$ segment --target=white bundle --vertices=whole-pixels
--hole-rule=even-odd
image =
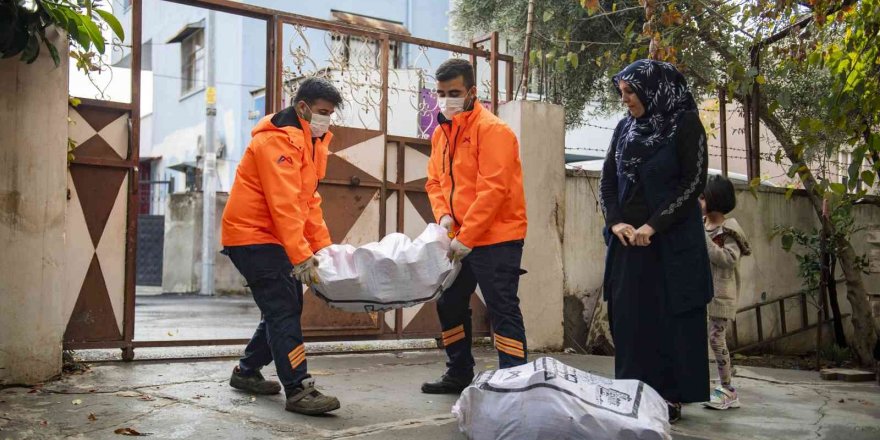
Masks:
[[[510,440],[555,439],[636,440],[671,440],[667,405],[662,397],[648,385],[636,380],[614,380],[575,369],[552,358],[543,357],[519,367],[482,372],[464,392],[451,410],[459,422],[460,430],[473,440],[503,439]]]
[[[379,242],[374,242],[357,248],[350,245],[332,245],[316,253],[320,283],[314,286],[316,293],[330,305],[339,309],[352,312],[371,312],[406,307],[434,300],[450,285],[457,275],[460,265],[451,263],[447,256],[451,241],[445,228],[435,224],[429,224],[425,231],[413,241],[404,234],[396,233],[388,235]]]

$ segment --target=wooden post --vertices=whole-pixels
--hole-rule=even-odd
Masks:
[[[751,153],[752,168],[754,177],[759,178],[761,174],[760,167],[761,160],[760,135],[760,85],[756,79],[753,83],[751,101],[751,128],[750,133],[752,138],[751,145],[752,155]],[[752,50],[751,59],[752,57],[752,66],[757,69],[759,75],[760,73],[760,45],[756,45]]]
[[[742,108],[744,121],[743,130],[744,128],[744,136],[746,153],[747,169],[747,178],[749,182],[756,177],[753,168],[753,164],[752,157],[753,153],[752,142],[752,137],[751,133],[752,129],[751,116],[751,108],[752,108],[750,95],[746,95]]]
[[[490,85],[490,96],[493,113],[498,114],[499,92],[498,94],[499,76],[499,59],[498,61],[499,43],[498,32],[496,31],[491,33],[490,44],[490,52],[491,50],[490,61],[491,74]]]
[[[274,97],[272,112],[278,112],[286,106],[283,100],[284,77],[283,76],[283,38],[284,34],[283,29],[283,21],[277,18],[274,22],[274,36],[275,40],[273,61],[274,89],[272,92]]]
[[[721,167],[722,175],[726,177],[728,176],[728,152],[726,110],[726,89],[722,87],[718,90],[719,108],[719,115],[720,113],[719,121],[721,158]]]
[[[276,97],[274,92],[276,88],[276,84],[275,55],[276,57],[275,47],[278,41],[275,34],[278,17],[274,16],[266,20],[266,68],[265,91],[265,104],[264,113],[268,115],[276,112]]]

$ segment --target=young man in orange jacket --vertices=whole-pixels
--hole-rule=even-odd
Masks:
[[[315,389],[314,381],[308,373],[300,319],[303,306],[303,284],[310,285],[318,281],[316,252],[331,244],[330,235],[323,219],[320,196],[317,191],[318,181],[325,176],[329,144],[333,135],[328,130],[332,113],[343,103],[340,93],[328,80],[310,77],[301,83],[292,106],[262,119],[252,130],[252,139],[237,169],[236,177],[222,218],[222,241],[224,252],[244,277],[262,314],[262,319],[230,379],[230,386],[256,394],[276,394],[282,389],[277,382],[265,380],[259,370],[273,361],[287,396],[286,410],[316,416],[337,409],[341,406],[335,397],[325,396]]]
[[[462,262],[462,270],[454,283],[438,300],[437,307],[442,329],[442,338],[448,357],[446,373],[437,381],[423,384],[422,392],[434,394],[459,393],[473,380],[475,362],[471,352],[472,340],[470,298],[478,284],[484,297],[492,325],[500,367],[506,368],[524,364],[527,360],[525,331],[517,294],[520,275],[525,273],[520,267],[527,226],[526,210],[518,142],[512,130],[502,121],[482,106],[477,98],[472,64],[462,59],[449,59],[438,67],[436,75],[440,109],[439,124],[432,136],[432,151],[428,166],[428,179],[426,186],[436,220],[454,236],[449,257]]]

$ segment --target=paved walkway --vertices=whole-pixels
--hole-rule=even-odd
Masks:
[[[0,439],[50,439],[63,438],[119,439],[116,429],[130,428],[158,439],[259,439],[282,438],[311,439],[464,439],[449,411],[456,397],[424,395],[418,392],[420,382],[441,374],[444,360],[442,352],[436,350],[393,354],[342,355],[313,356],[309,362],[320,388],[339,397],[344,407],[332,416],[312,418],[284,412],[282,396],[255,397],[230,389],[226,383],[234,361],[226,360],[171,362],[166,361],[114,362],[96,364],[85,374],[68,376],[37,389],[9,388],[0,391]],[[714,412],[695,406],[685,408],[685,419],[675,427],[675,439],[743,440],[748,439],[836,439],[855,440],[880,439],[880,388],[875,384],[851,384],[819,381],[817,373],[740,367],[737,381],[745,407],[727,412]],[[557,354],[555,358],[583,370],[609,375],[613,369],[612,358]],[[477,349],[478,368],[494,368],[494,353],[487,348]]]

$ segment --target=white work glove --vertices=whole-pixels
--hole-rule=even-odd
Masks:
[[[447,230],[447,232],[451,234],[453,231],[454,223],[454,219],[449,215],[445,215],[438,221],[439,225]]]
[[[452,242],[447,256],[451,262],[459,262],[470,254],[473,250],[462,244],[456,237]]]
[[[292,274],[296,279],[307,286],[320,283],[318,272],[318,260],[313,256],[303,262],[294,266]]]

